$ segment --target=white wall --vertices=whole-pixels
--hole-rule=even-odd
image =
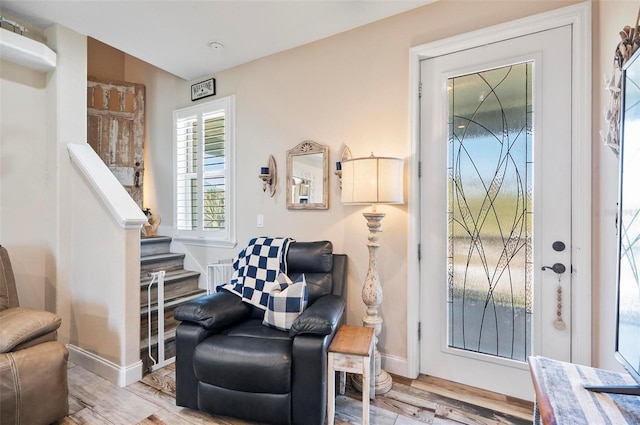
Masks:
[[[25,68],[10,62],[0,60],[0,243],[8,248],[15,276],[18,283],[18,295],[22,305],[34,308],[47,308],[51,310],[55,307],[45,302],[45,298],[55,293],[50,283],[45,277],[45,264],[47,256],[46,242],[49,211],[45,199],[47,188],[45,183],[47,110],[46,106],[46,74]]]
[[[16,278],[21,305],[50,310],[63,318],[58,333],[59,340],[81,350],[89,360],[84,366],[122,384],[142,375],[139,348],[139,229],[125,230],[110,216],[105,207],[71,163],[67,147],[68,143],[86,145],[86,110],[87,50],[86,37],[60,26],[54,26],[47,29],[42,37],[57,54],[57,67],[46,75],[8,62],[0,63],[0,137],[0,242],[9,249]],[[107,365],[108,376],[95,368],[96,364]],[[144,220],[143,213],[134,207],[140,222]]]
[[[599,131],[607,128],[604,118],[604,113],[609,101],[608,93],[605,89],[604,76],[610,77],[613,69],[613,57],[616,46],[621,40],[618,34],[625,25],[635,26],[639,3],[630,1],[594,1],[594,10],[593,101],[593,162],[594,166],[593,183],[593,277],[594,275],[592,304],[593,310],[593,364],[608,369],[623,370],[613,355],[615,345],[616,271],[617,248],[616,243],[616,219],[618,188],[618,157],[600,141]]]
[[[140,359],[140,239],[139,226],[125,230],[107,210],[96,190],[88,182],[85,176],[74,166],[71,172],[69,189],[72,208],[71,232],[72,259],[70,278],[70,315],[67,319],[71,325],[69,343],[83,351],[71,349],[71,360],[109,380],[123,386],[142,378],[142,365]],[[145,217],[131,199],[127,198],[129,202],[142,222]],[[109,171],[95,154],[95,158],[107,173]],[[125,191],[120,185],[115,188]],[[135,218],[135,213],[128,216]]]
[[[45,200],[47,207],[47,249],[50,255],[47,259],[46,270],[46,277],[55,287],[55,299],[46,301],[55,303],[55,312],[63,319],[59,331],[59,339],[68,343],[81,324],[75,322],[73,315],[73,261],[80,260],[72,257],[72,220],[71,165],[66,147],[68,143],[86,143],[86,37],[55,24],[46,31],[48,44],[57,54],[57,65],[55,70],[50,72],[47,77],[47,111],[48,117],[45,152],[46,154],[45,179],[42,183],[46,188]]]
[[[139,228],[125,229],[116,219],[71,161],[67,146],[72,143],[87,147],[87,37],[55,24],[46,30],[48,44],[57,52],[58,62],[48,81],[49,116],[54,117],[48,128],[47,180],[52,186],[48,193],[49,204],[54,212],[48,243],[56,259],[47,275],[56,283],[57,313],[61,316],[60,339],[70,344],[71,360],[122,386],[142,378],[142,366],[139,353],[139,257]],[[144,215],[125,194],[121,186],[114,184],[117,195],[124,196],[133,213],[122,218],[144,222]],[[88,171],[94,175],[100,169],[112,179],[104,164],[95,157],[95,165]]]

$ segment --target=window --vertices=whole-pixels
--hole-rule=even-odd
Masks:
[[[234,155],[234,97],[233,96],[174,111],[175,173],[174,206],[175,210],[174,233],[177,239],[192,243],[212,245],[231,246],[235,245],[234,191],[233,181]]]

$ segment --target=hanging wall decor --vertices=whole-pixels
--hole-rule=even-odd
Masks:
[[[636,21],[635,27],[625,26],[620,33],[621,40],[617,46],[614,53],[613,66],[611,77],[608,79],[605,74],[605,88],[609,93],[610,98],[608,107],[605,111],[605,119],[607,122],[607,129],[600,132],[603,143],[608,146],[618,155],[620,148],[620,111],[621,75],[623,67],[638,49],[640,46],[640,11],[639,9]]]
[[[214,78],[210,78],[210,79],[200,82],[191,86],[191,100],[193,101],[198,100],[205,97],[212,96],[216,94],[216,83]]]

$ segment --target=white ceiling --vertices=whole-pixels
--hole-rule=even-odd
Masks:
[[[57,23],[98,40],[184,79],[190,80],[342,32],[430,3],[436,0],[290,0],[286,1],[264,0],[238,0],[232,1],[210,0],[191,1],[185,0],[110,0],[2,0],[2,12],[42,28]],[[222,43],[224,48],[216,50],[207,46],[212,41]]]

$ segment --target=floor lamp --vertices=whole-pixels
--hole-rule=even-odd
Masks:
[[[376,157],[372,153],[370,157],[350,159],[342,161],[342,195],[341,199],[343,204],[371,204],[371,212],[363,212],[369,231],[367,247],[369,251],[369,265],[362,292],[362,299],[367,308],[366,312],[363,318],[363,325],[375,329],[375,394],[383,394],[389,391],[392,385],[392,380],[389,374],[381,368],[380,354],[377,347],[378,337],[381,331],[383,320],[380,316],[378,310],[383,298],[383,293],[377,268],[377,250],[379,246],[377,233],[381,231],[381,222],[386,214],[377,212],[376,208],[377,204],[403,204],[404,161],[398,158]],[[354,375],[353,383],[356,388],[362,390],[362,381],[360,375]]]

